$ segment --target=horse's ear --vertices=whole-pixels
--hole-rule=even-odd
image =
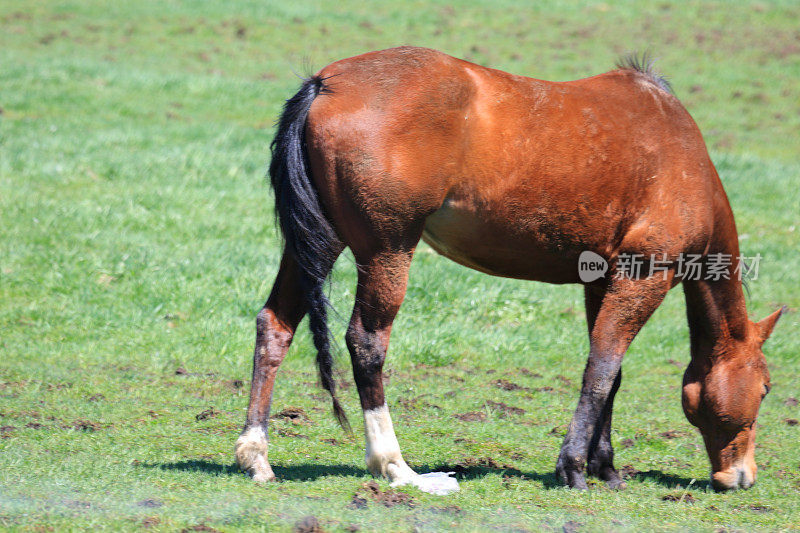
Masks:
[[[761,339],[761,344],[763,344],[770,336],[778,320],[787,309],[787,306],[783,306],[764,319],[756,323],[758,333]]]

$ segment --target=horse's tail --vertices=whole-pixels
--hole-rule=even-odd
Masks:
[[[285,243],[285,250],[293,256],[299,266],[302,287],[308,304],[309,323],[317,353],[316,358],[321,384],[331,395],[334,413],[341,426],[350,432],[350,426],[344,411],[336,395],[330,337],[330,332],[327,325],[327,309],[330,304],[324,291],[324,283],[331,271],[341,248],[341,243],[331,223],[325,214],[316,189],[311,178],[305,140],[305,126],[310,107],[319,94],[329,92],[324,83],[324,78],[313,76],[304,81],[299,91],[291,98],[286,101],[271,148],[272,157],[269,172],[270,181],[275,195],[276,215]]]

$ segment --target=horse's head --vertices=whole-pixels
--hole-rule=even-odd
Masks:
[[[770,377],[762,349],[762,345],[770,335],[783,309],[779,310],[757,323],[748,320],[746,335],[741,339],[729,338],[723,347],[697,346],[699,350],[708,351],[708,357],[694,357],[684,375],[682,404],[684,411],[689,421],[701,431],[712,467],[711,482],[716,490],[748,488],[755,483],[757,468],[754,457],[756,420],[761,402],[770,389]]]

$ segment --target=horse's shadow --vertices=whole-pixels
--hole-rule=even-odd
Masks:
[[[275,474],[278,479],[284,481],[311,481],[330,476],[348,477],[360,477],[366,475],[366,470],[347,465],[329,465],[299,464],[286,466],[272,465]],[[167,463],[138,463],[137,466],[168,471],[199,472],[217,476],[234,476],[243,475],[239,468],[236,464],[225,464],[202,459],[196,459]]]
[[[540,483],[547,490],[564,488],[553,472],[542,473],[531,471],[522,471],[518,469],[487,466],[468,466],[437,463],[432,465],[427,464],[411,465],[419,472],[453,472],[458,480],[471,480],[483,478],[487,476],[501,474],[509,479],[532,480]],[[327,477],[363,477],[369,475],[365,469],[349,465],[321,465],[305,463],[285,466],[272,465],[276,476],[280,481],[313,481]],[[200,472],[216,476],[236,476],[243,475],[236,464],[227,464],[201,459],[162,463],[136,463],[136,466],[158,469],[167,471]],[[687,487],[691,485],[698,490],[708,489],[708,481],[699,482],[688,478],[664,473],[658,470],[651,470],[644,472],[637,472],[630,477],[650,480],[666,488]]]
[[[643,472],[638,472],[633,477],[640,479],[649,479],[660,485],[670,488],[680,487],[685,489],[691,487],[698,490],[706,490],[710,489],[710,482],[707,480],[699,480],[695,478],[691,478],[664,473],[658,470],[651,470]]]

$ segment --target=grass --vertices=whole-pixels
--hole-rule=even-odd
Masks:
[[[800,427],[785,422],[800,415],[789,399],[800,396],[798,324],[800,265],[797,259],[800,161],[800,8],[793,2],[591,2],[582,4],[494,2],[490,8],[476,1],[380,3],[340,2],[335,9],[308,2],[0,2],[0,458],[0,527],[18,530],[140,529],[288,530],[310,515],[326,530],[557,529],[790,529],[800,527]],[[775,387],[762,406],[758,442],[759,483],[749,491],[716,495],[707,487],[708,464],[701,440],[682,415],[679,398],[682,370],[689,356],[681,290],[672,292],[628,352],[613,433],[618,466],[629,465],[628,490],[576,493],[557,486],[552,473],[563,431],[576,401],[587,345],[580,290],[487,277],[448,262],[422,244],[415,259],[406,301],[395,326],[389,358],[388,396],[406,458],[418,469],[456,468],[463,491],[445,499],[402,488],[413,502],[387,507],[370,499],[364,509],[349,508],[366,480],[361,438],[348,438],[336,427],[314,378],[310,338],[302,326],[276,386],[274,411],[299,406],[309,415],[300,425],[279,418],[272,426],[271,459],[281,482],[257,487],[233,467],[232,446],[243,421],[249,380],[255,314],[270,289],[280,251],[264,174],[274,118],[298,83],[291,70],[402,43],[429,46],[494,67],[549,79],[573,79],[607,70],[624,51],[650,48],[704,132],[736,213],[744,252],[763,256],[758,279],[751,284],[750,313],[760,319],[780,303],[791,306],[766,348]],[[331,295],[342,317],[349,316],[355,282],[351,259],[341,259],[334,276]],[[342,392],[352,420],[359,420],[355,387]],[[453,415],[482,411],[485,421],[461,421]],[[506,392],[495,384],[507,379],[525,388]],[[521,408],[525,414],[505,413],[490,401]],[[341,317],[332,324],[340,339],[346,323]],[[342,377],[349,382],[344,355]]]

